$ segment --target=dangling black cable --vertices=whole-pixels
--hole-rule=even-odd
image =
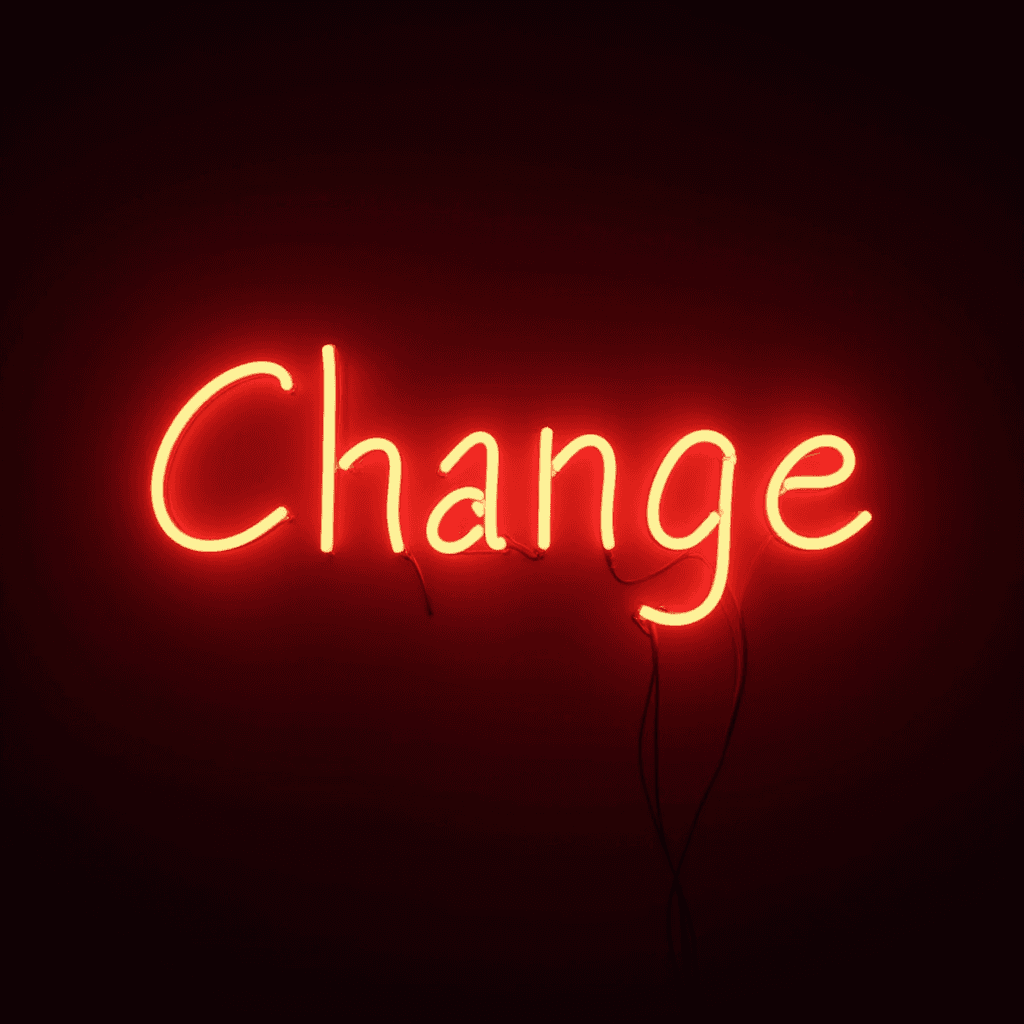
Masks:
[[[692,934],[692,924],[688,906],[681,888],[677,881],[675,865],[664,824],[664,818],[660,797],[660,667],[657,631],[654,623],[644,624],[634,616],[634,621],[650,640],[652,655],[652,670],[638,735],[638,765],[642,788],[654,828],[673,880],[666,908],[666,937],[671,957],[678,970],[684,967],[676,959],[672,917],[674,907],[677,915],[681,942],[685,950],[687,937]],[[653,798],[647,781],[643,750],[648,716],[653,701]]]
[[[480,550],[464,552],[468,554],[500,554],[512,550],[517,551],[527,558],[535,561],[543,559],[543,554],[540,550],[528,548],[505,534],[504,538],[510,547],[504,551]],[[401,552],[402,556],[412,564],[417,574],[424,600],[428,616],[433,616],[433,609],[420,565],[414,555],[407,549]]]
[[[405,550],[400,554],[412,564],[416,572],[421,588],[425,603],[428,616],[433,616],[433,611],[432,606],[421,569],[418,562],[413,554],[409,550]]]
[[[734,610],[737,614],[740,634],[740,643],[736,646],[736,634],[730,621],[730,631],[733,635],[734,648],[738,647],[737,653],[736,678],[733,702],[720,756],[713,773],[705,789],[694,815],[679,861],[679,868],[687,853],[698,823],[700,815],[722,768],[736,722],[746,683],[747,661],[747,642],[745,624],[731,591],[726,588]]]
[[[738,604],[730,587],[725,588],[738,624],[739,633],[738,644],[736,630],[727,614],[726,619],[732,635],[737,662],[736,667],[736,681],[732,708],[719,760],[699,803],[679,861],[680,869],[696,829],[699,817],[722,768],[736,722],[746,683],[748,656],[748,645],[744,618],[742,612],[742,602],[746,587],[746,583]],[[748,573],[747,584],[758,561],[774,538],[770,534],[755,556]],[[708,564],[701,556],[693,556],[699,558]]]
[[[674,863],[667,841],[659,802],[652,797],[651,789],[648,785],[644,763],[643,746],[648,714],[659,687],[659,674],[658,645],[653,623],[648,628],[641,624],[640,620],[634,617],[634,621],[649,639],[652,651],[652,669],[641,719],[638,737],[638,765],[642,789],[657,837],[671,869]]]
[[[530,560],[537,561],[544,559],[543,553],[540,549],[527,547],[506,534],[502,535],[512,550],[515,550]]]
[[[701,557],[686,552],[649,575],[630,580],[624,579],[619,576],[614,566],[612,552],[604,551],[606,563],[614,579],[621,584],[629,586],[649,581],[662,574],[681,562],[688,559]]]
[[[725,587],[738,625],[738,632],[731,619],[723,610],[733,641],[736,679],[730,716],[718,761],[698,804],[678,858],[672,857],[665,828],[660,798],[659,771],[660,747],[659,735],[660,677],[659,651],[654,623],[646,627],[634,616],[634,621],[650,638],[652,654],[652,673],[642,716],[638,744],[639,765],[642,787],[659,842],[668,861],[672,877],[666,908],[667,929],[670,954],[674,965],[685,967],[687,960],[681,966],[676,957],[672,925],[673,907],[678,918],[681,945],[684,953],[689,949],[689,962],[695,964],[696,938],[692,920],[681,882],[681,872],[698,825],[701,814],[724,764],[745,690],[748,659],[748,648],[745,624],[741,606],[746,583],[738,604],[730,587]],[[643,760],[643,738],[652,697],[654,702],[653,745],[654,800],[650,797]],[[677,557],[651,574],[632,580],[622,579],[615,570],[611,552],[605,552],[606,563],[614,579],[625,586],[649,581],[689,558],[697,559],[710,569],[709,563],[702,556],[688,553]],[[770,534],[755,556],[747,577],[748,583],[759,560],[773,538]]]
[[[537,561],[542,560],[544,556],[541,550],[534,548],[530,548],[507,535],[502,535],[508,546],[503,549],[496,550],[489,548],[485,548],[469,550],[461,553],[469,555],[502,555],[514,550],[530,560]]]
[[[680,921],[680,941],[689,940],[691,961],[695,961],[696,951],[696,935],[682,889],[681,873],[702,813],[723,766],[737,719],[745,689],[747,665],[747,646],[745,625],[730,589],[726,588],[739,620],[739,643],[732,623],[726,615],[733,641],[736,675],[732,707],[718,762],[703,792],[694,814],[681,851],[673,866],[669,897],[670,907],[674,893],[677,903],[681,901],[681,907],[686,907],[686,922]]]

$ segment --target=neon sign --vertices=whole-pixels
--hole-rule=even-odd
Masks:
[[[647,525],[653,540],[668,551],[683,551],[693,548],[718,530],[713,580],[707,596],[693,609],[673,611],[642,605],[636,615],[657,625],[680,626],[700,621],[714,611],[725,591],[729,570],[733,485],[737,456],[732,441],[717,431],[702,428],[680,438],[662,458],[647,498]],[[426,522],[426,540],[433,550],[446,555],[462,554],[482,539],[491,551],[505,551],[509,541],[497,532],[499,446],[492,434],[480,429],[465,436],[441,461],[438,472],[445,477],[472,448],[483,445],[486,457],[484,487],[464,486],[447,493],[432,509]],[[799,535],[783,518],[779,500],[789,491],[834,488],[849,479],[857,462],[851,444],[834,434],[823,434],[806,439],[791,450],[774,471],[765,493],[765,510],[770,527],[782,541],[801,550],[824,550],[849,540],[871,521],[871,514],[863,510],[841,528],[821,537]],[[202,387],[180,410],[165,433],[156,454],[151,475],[151,502],[157,522],[170,539],[189,550],[206,553],[232,550],[257,540],[291,516],[282,505],[247,529],[228,537],[210,540],[190,536],[176,524],[166,505],[166,473],[178,439],[201,410],[223,390],[256,375],[275,376],[284,392],[293,390],[293,381],[287,370],[274,362],[254,361],[227,370]],[[366,438],[337,458],[337,359],[334,345],[322,346],[323,402],[320,549],[327,554],[335,546],[335,491],[337,470],[347,471],[370,453],[381,453],[389,460],[384,512],[392,551],[410,557],[403,536],[399,515],[403,460],[395,443],[383,437]],[[598,434],[580,434],[554,454],[554,431],[548,426],[540,430],[538,471],[537,552],[550,549],[552,482],[573,456],[588,446],[600,452],[603,470],[600,506],[600,538],[606,554],[615,548],[614,515],[616,460],[611,444]],[[663,492],[674,469],[689,450],[697,444],[712,444],[721,454],[718,505],[687,537],[673,537],[663,527],[661,515]],[[836,450],[843,460],[839,470],[818,477],[789,475],[807,455],[824,448]],[[445,541],[439,533],[445,514],[464,500],[481,520],[457,540]]]

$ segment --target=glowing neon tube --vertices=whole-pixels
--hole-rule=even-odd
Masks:
[[[444,554],[457,554],[466,550],[484,536],[484,527],[478,524],[473,526],[462,538],[452,542],[444,541],[439,534],[440,523],[446,513],[459,501],[470,500],[474,511],[478,516],[484,515],[484,492],[475,487],[468,486],[454,490],[441,499],[431,512],[427,524],[426,531],[428,542],[433,549]]]
[[[537,546],[542,550],[549,550],[551,542],[551,481],[580,450],[589,447],[596,449],[602,456],[603,468],[600,514],[600,530],[603,549],[612,551],[615,545],[613,521],[616,474],[616,462],[613,449],[606,439],[596,434],[581,435],[571,441],[552,460],[553,429],[546,427],[541,430],[539,472]]]
[[[712,430],[698,430],[684,436],[666,454],[656,474],[648,497],[647,516],[649,530],[656,541],[670,550],[685,550],[700,544],[717,526],[718,536],[715,570],[711,587],[705,599],[694,609],[681,612],[669,612],[643,605],[638,611],[640,617],[664,626],[688,625],[701,620],[714,610],[724,593],[729,568],[733,482],[736,462],[736,453],[733,445],[724,435]],[[716,445],[722,453],[718,511],[711,512],[699,526],[684,538],[671,537],[661,525],[660,509],[663,492],[672,471],[678,462],[689,449],[698,443],[710,443]]]
[[[439,553],[452,554],[464,551],[483,536],[491,549],[497,551],[505,549],[508,543],[497,534],[496,507],[499,461],[498,444],[492,435],[484,431],[476,431],[466,436],[444,457],[439,467],[439,475],[446,476],[468,451],[476,445],[481,444],[485,447],[486,456],[485,487],[483,491],[472,487],[465,487],[449,493],[435,507],[427,520],[427,541]],[[474,512],[484,519],[483,530],[478,524],[457,541],[449,542],[442,540],[439,534],[440,522],[444,515],[460,500],[472,500]]]
[[[336,448],[337,440],[337,366],[335,346],[328,344],[322,347],[323,385],[322,466],[320,547],[322,552],[330,553],[334,546]]]
[[[180,529],[170,515],[166,505],[165,481],[168,465],[175,446],[187,426],[205,404],[221,391],[232,384],[251,376],[266,375],[275,376],[284,392],[291,391],[294,385],[290,374],[277,363],[263,361],[253,361],[233,368],[219,375],[199,390],[176,415],[161,442],[153,466],[151,478],[151,502],[157,521],[166,534],[176,543],[190,550],[202,552],[220,552],[240,547],[257,539],[288,518],[288,510],[282,505],[251,527],[237,534],[225,538],[209,540],[192,537]]]
[[[789,491],[804,489],[825,489],[837,486],[847,480],[855,470],[856,458],[852,446],[844,439],[836,435],[825,434],[812,437],[797,445],[787,454],[771,477],[766,493],[766,514],[772,528],[783,541],[800,550],[823,550],[844,542],[865,527],[872,518],[871,512],[861,511],[843,527],[829,534],[818,537],[808,537],[797,533],[787,526],[782,517],[779,505],[780,496]],[[821,448],[832,448],[840,453],[842,460],[840,468],[833,473],[817,476],[788,476],[789,472],[806,456]]]
[[[389,465],[386,498],[386,514],[388,534],[393,551],[397,554],[404,552],[405,547],[401,531],[399,510],[402,473],[402,463],[399,451],[394,443],[385,438],[370,438],[359,443],[348,450],[339,461],[339,468],[346,471],[358,460],[371,452],[378,451],[387,455]]]

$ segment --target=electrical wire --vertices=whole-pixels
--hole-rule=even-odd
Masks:
[[[428,616],[433,616],[433,609],[422,572],[418,562],[414,555],[410,551],[406,550],[402,552],[402,556],[412,564],[416,572],[421,588]]]
[[[686,553],[682,554],[654,572],[642,577],[631,580],[624,579],[619,576],[614,566],[612,551],[605,551],[605,559],[608,567],[615,580],[621,584],[629,586],[649,581],[666,572],[684,560],[702,557]],[[646,628],[641,626],[642,631],[647,632]]]
[[[513,550],[519,553],[528,559],[534,561],[542,560],[544,556],[543,551],[524,545],[505,533],[502,537],[508,545],[505,549],[495,550],[488,548],[476,548],[459,553],[469,555],[506,555]]]
[[[534,561],[542,560],[544,556],[542,551],[537,548],[529,548],[507,535],[502,535],[512,550],[516,551],[528,559]]]
[[[679,923],[680,936],[693,937],[692,923],[687,903],[681,887],[676,880],[678,876],[665,829],[663,811],[661,806],[659,770],[660,756],[659,745],[660,729],[659,725],[660,709],[660,668],[657,632],[653,622],[646,626],[635,616],[634,621],[650,640],[652,653],[652,670],[638,737],[638,764],[642,787],[650,815],[670,872],[674,877],[666,908],[667,939],[670,951],[675,960],[675,946],[672,928],[672,912],[675,907]],[[647,718],[653,699],[654,708],[654,792],[653,801],[647,781],[644,763],[643,748]]]
[[[660,655],[656,625],[652,622],[645,623],[635,616],[633,620],[650,641],[652,666],[638,734],[638,766],[642,789],[655,832],[671,875],[671,881],[666,906],[667,940],[672,961],[681,974],[696,968],[696,936],[691,913],[681,882],[681,873],[705,806],[723,767],[738,716],[746,684],[748,649],[745,623],[742,612],[742,600],[756,565],[773,538],[770,534],[754,557],[738,603],[730,586],[725,587],[737,623],[723,610],[733,641],[735,668],[735,681],[731,711],[718,761],[698,803],[678,857],[673,856],[665,826],[661,798],[660,771]],[[711,564],[700,554],[683,553],[653,572],[634,579],[624,579],[616,570],[611,552],[605,551],[605,560],[611,575],[621,585],[630,586],[648,582],[687,560],[698,560],[711,570]],[[468,554],[499,554],[514,550],[530,560],[538,561],[543,558],[543,551],[529,548],[507,535],[503,535],[509,546],[503,551],[477,550]],[[653,755],[652,786],[648,784],[644,758],[644,742],[649,714],[653,720],[652,737]],[[433,610],[420,565],[412,553],[407,550],[401,553],[414,567],[420,584],[428,616],[433,616]],[[672,914],[677,920],[682,957],[677,957]]]
[[[658,840],[669,866],[671,881],[666,907],[667,934],[670,956],[675,967],[685,974],[688,967],[696,968],[696,937],[690,912],[681,883],[681,873],[699,823],[700,817],[723,767],[735,727],[746,686],[748,647],[745,623],[742,612],[742,599],[757,564],[773,538],[770,534],[753,559],[738,603],[730,587],[725,587],[737,623],[723,610],[733,641],[735,670],[735,681],[731,711],[718,761],[698,803],[678,857],[673,857],[664,823],[660,792],[660,662],[657,632],[654,622],[645,624],[634,615],[634,621],[649,638],[652,657],[652,669],[638,736],[638,759],[641,785]],[[686,553],[674,559],[654,572],[632,580],[623,579],[615,569],[611,552],[605,552],[606,562],[614,580],[628,586],[649,581],[688,559],[697,559],[710,569],[710,564],[700,555]],[[648,785],[643,754],[644,738],[653,700],[653,799]],[[680,945],[684,955],[682,961],[677,957],[673,928],[673,909],[678,920]]]
[[[543,557],[543,552],[537,549],[531,549],[522,544],[511,537],[503,535],[509,546],[503,551],[495,552],[488,549],[465,552],[469,554],[504,554],[511,550],[515,550],[528,559],[539,562]],[[419,581],[425,604],[427,614],[432,617],[434,613],[429,595],[421,568],[416,558],[407,548],[400,554],[413,565]]]

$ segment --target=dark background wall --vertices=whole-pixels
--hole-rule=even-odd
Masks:
[[[31,25],[12,33],[7,208],[6,460],[8,890],[17,997],[76,999],[145,1016],[214,988],[230,1005],[279,997],[283,1008],[440,1004],[486,1018],[500,1007],[645,1009],[725,1018],[769,1004],[816,1017],[998,1002],[1010,976],[1019,864],[1021,485],[1016,366],[1020,335],[1019,119],[1005,25],[895,20],[700,24],[595,15],[416,16],[401,11],[344,21]],[[596,463],[581,455],[555,482],[554,545],[546,558],[435,555],[425,543],[426,514],[450,487],[482,481],[482,458],[440,481],[436,464],[467,431],[486,428],[501,444],[501,530],[532,544],[537,435],[602,432],[619,455],[617,565],[632,577],[666,561],[645,528],[646,491],[665,450],[686,431],[711,426],[737,445],[732,587],[743,599],[751,666],[733,743],[683,874],[697,935],[698,977],[675,984],[663,935],[667,881],[636,774],[636,740],[650,666],[649,646],[630,618],[639,603],[695,603],[707,581],[691,562],[648,585],[623,589],[610,577],[598,547]],[[715,763],[728,717],[735,669],[728,623],[718,612],[696,626],[662,632],[662,783],[671,834],[681,835]],[[436,607],[428,619],[412,569],[386,546],[381,467],[339,479],[339,545],[331,558],[318,552],[319,346],[331,339],[343,360],[342,448],[378,432],[398,443],[406,463],[402,523]],[[284,502],[295,520],[238,552],[202,556],[171,545],[150,512],[147,477],[162,433],[184,400],[222,369],[260,357],[289,367],[296,395],[256,382],[225,395],[186,439],[169,482],[183,524],[228,533]],[[835,493],[789,497],[793,523],[820,533],[866,507],[875,520],[847,545],[819,553],[768,545],[762,495],[771,471],[796,442],[823,431],[842,434],[858,452],[855,476]],[[682,534],[712,507],[715,466],[695,455],[666,492],[666,525]]]

